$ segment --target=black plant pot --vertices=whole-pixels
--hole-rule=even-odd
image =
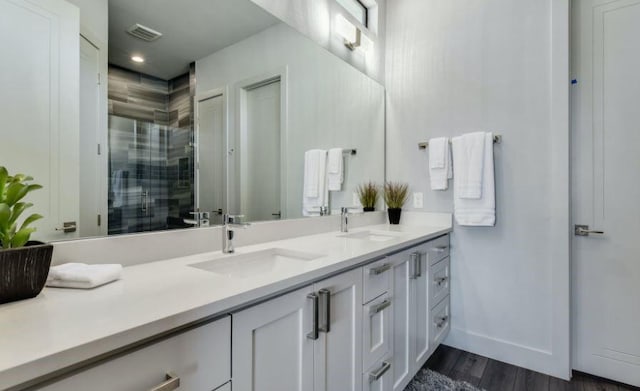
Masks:
[[[375,211],[375,207],[364,207],[363,210],[365,212],[370,212]]]
[[[399,224],[402,210],[401,208],[388,208],[388,213],[389,223],[393,225],[395,225]]]
[[[42,290],[46,282],[52,258],[53,249],[53,245],[36,242],[29,242],[25,247],[13,249],[0,250],[0,304],[36,297]]]

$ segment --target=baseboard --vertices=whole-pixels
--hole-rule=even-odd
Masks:
[[[449,346],[510,364],[528,369],[562,379],[569,380],[570,374],[564,372],[564,368],[559,368],[555,365],[558,360],[554,357],[552,352],[503,340],[461,329],[452,327],[447,338],[442,343]]]

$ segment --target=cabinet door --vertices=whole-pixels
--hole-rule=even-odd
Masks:
[[[233,314],[232,353],[232,379],[234,391],[308,391],[313,389],[314,370],[313,363],[314,341],[307,336],[313,329],[313,299],[308,298],[313,292],[310,286]]]
[[[430,353],[430,337],[429,330],[430,326],[429,283],[429,269],[427,251],[423,245],[414,249],[410,256],[412,258],[412,262],[416,261],[416,266],[414,282],[415,286],[415,292],[414,296],[415,302],[414,307],[414,329],[415,353],[413,357],[412,355],[414,372],[420,369],[427,360]]]
[[[393,316],[393,349],[392,366],[391,370],[393,379],[393,391],[402,391],[413,377],[412,366],[413,362],[412,357],[415,357],[415,346],[412,335],[413,307],[414,303],[413,299],[415,288],[412,282],[413,274],[413,267],[408,256],[409,252],[403,252],[393,256],[393,304],[392,308]]]
[[[318,293],[320,300],[320,319],[319,323],[321,331],[314,348],[314,370],[315,391],[362,391],[362,269],[356,269],[319,282],[313,288]]]

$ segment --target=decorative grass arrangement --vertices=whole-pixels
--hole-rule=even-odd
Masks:
[[[379,186],[373,182],[369,182],[358,185],[357,192],[360,202],[364,209],[364,211],[374,211],[379,197]]]
[[[404,183],[394,182],[387,182],[384,186],[384,200],[386,204],[389,209],[401,209],[406,202],[408,198],[408,184]]]

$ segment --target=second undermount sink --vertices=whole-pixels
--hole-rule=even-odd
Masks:
[[[261,274],[285,271],[290,267],[300,263],[314,260],[322,257],[324,255],[278,248],[271,248],[269,249],[245,253],[239,253],[208,261],[192,264],[189,266],[224,276],[245,278]]]
[[[366,240],[376,242],[383,242],[387,241],[392,240],[398,237],[398,234],[390,232],[384,231],[364,230],[366,231],[362,231],[350,233],[346,233],[338,236],[339,237],[354,239]]]

